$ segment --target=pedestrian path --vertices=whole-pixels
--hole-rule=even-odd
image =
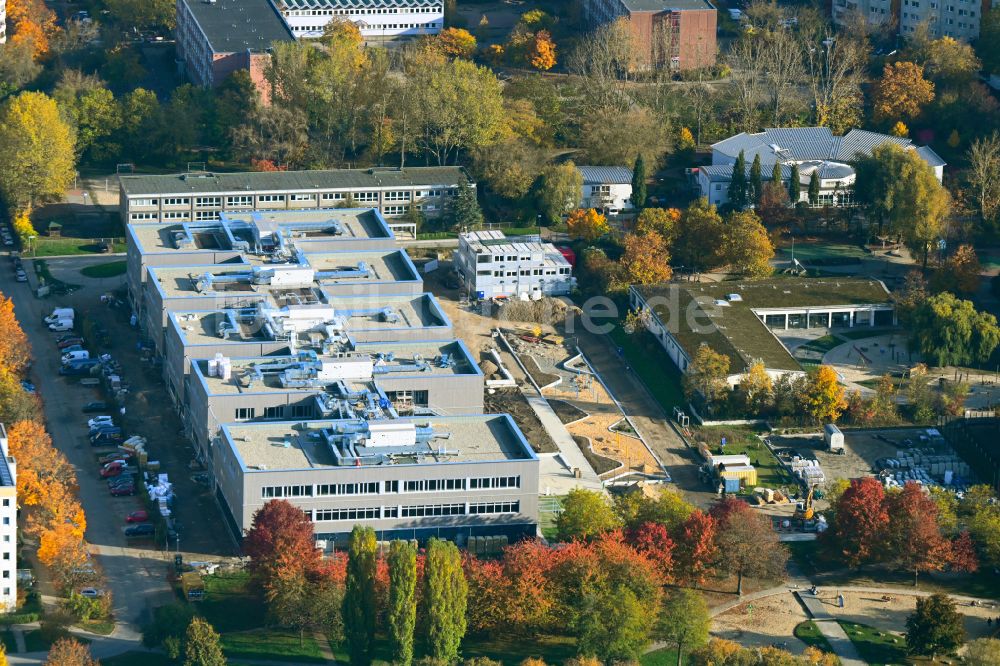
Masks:
[[[526,400],[558,448],[560,457],[564,466],[551,458],[542,458],[540,482],[546,486],[539,489],[543,492],[548,491],[557,495],[564,494],[574,487],[582,487],[595,490],[599,490],[603,488],[599,478],[564,425],[558,417],[545,398],[532,389],[522,392]],[[574,477],[573,469],[580,469],[581,478]]]
[[[826,603],[813,592],[806,590],[799,590],[794,593],[803,604],[819,630],[829,643],[833,651],[840,659],[843,666],[865,666],[866,662],[861,658],[854,643],[851,641],[842,627],[826,608]]]

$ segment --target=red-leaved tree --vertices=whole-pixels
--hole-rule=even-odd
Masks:
[[[647,522],[642,524],[629,534],[629,540],[637,551],[655,564],[660,575],[665,583],[670,583],[673,579],[674,558],[673,553],[675,545],[666,527],[662,523]]]
[[[675,547],[673,555],[674,563],[674,575],[678,581],[701,586],[707,577],[714,572],[717,550],[715,543],[716,521],[711,515],[695,510],[680,526],[674,536]]]
[[[964,530],[951,542],[951,551],[949,564],[952,571],[964,573],[975,573],[979,568],[979,560],[974,543],[968,530]]]
[[[824,541],[833,554],[850,567],[857,567],[877,560],[883,555],[889,520],[882,485],[874,478],[853,479],[850,485],[841,496],[835,508],[835,515],[832,526],[823,535]]]
[[[320,562],[320,555],[316,548],[312,523],[302,511],[286,500],[271,500],[254,514],[251,527],[244,540],[243,550],[250,558],[249,569],[256,583],[264,590],[268,590],[275,581],[283,578],[290,579],[315,570]]]
[[[919,572],[941,571],[951,559],[951,542],[942,535],[938,522],[938,506],[919,483],[907,482],[901,492],[887,496],[886,509],[889,516],[889,536],[888,543],[893,560],[901,567],[913,573],[916,588]]]

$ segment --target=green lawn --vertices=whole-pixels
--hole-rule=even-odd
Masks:
[[[545,635],[533,636],[506,635],[492,638],[468,636],[462,643],[461,652],[464,658],[485,657],[499,661],[506,666],[517,666],[527,657],[538,657],[550,664],[560,664],[571,658],[576,656],[575,639],[569,637]],[[380,636],[376,643],[373,665],[378,666],[388,666],[390,658],[388,641]],[[338,662],[348,662],[345,646],[333,646],[333,653]],[[417,657],[421,656],[418,649]]]
[[[829,643],[812,620],[807,620],[797,625],[794,629],[793,633],[795,637],[810,646],[815,647],[825,652],[834,652]]]
[[[104,619],[102,620],[93,620],[77,623],[76,626],[89,632],[105,636],[109,635],[114,631],[115,625],[114,620],[108,619]]]
[[[794,250],[794,257],[800,261],[819,260],[852,259],[864,259],[870,256],[857,245],[813,243],[795,243]],[[790,246],[779,248],[779,252],[791,259],[793,252],[792,246]]]
[[[539,521],[542,533],[545,538],[551,540],[556,538],[556,523],[561,505],[562,497],[557,496],[551,497],[544,496],[539,498]]]
[[[98,239],[90,238],[52,238],[38,237],[32,242],[30,255],[39,257],[94,254],[100,252]],[[118,253],[127,251],[124,242],[115,239],[112,248],[112,252]]]
[[[845,621],[838,621],[854,644],[863,660],[872,666],[884,666],[907,663],[906,657],[905,638],[881,631],[869,626],[857,624]]]
[[[610,335],[616,346],[622,349],[622,353],[631,368],[637,373],[651,393],[667,414],[673,414],[673,406],[683,406],[687,404],[683,394],[680,371],[652,335],[645,331],[630,335],[623,330],[620,325],[616,325]]]
[[[113,261],[106,263],[93,265],[84,267],[79,271],[85,276],[91,278],[107,278],[122,275],[127,271],[127,262],[122,260],[120,261]]]
[[[298,632],[274,629],[258,628],[245,632],[225,633],[221,634],[221,647],[228,658],[237,658],[300,662],[309,663],[321,663],[325,661],[315,638],[308,635],[301,639]]]
[[[695,435],[709,443],[712,453],[731,455],[746,454],[750,459],[752,464],[757,468],[758,486],[775,488],[796,484],[795,479],[782,467],[777,459],[755,434],[751,428],[746,426],[714,426],[695,428]],[[726,438],[727,443],[724,449],[720,446],[722,437]]]
[[[266,612],[263,604],[248,592],[247,587],[250,575],[245,572],[229,572],[204,577],[206,589],[205,600],[199,603],[197,607],[200,612],[220,633],[246,631],[263,626]]]
[[[647,653],[640,658],[639,662],[641,666],[677,666],[677,650],[670,648],[665,648]],[[681,661],[682,666],[687,663],[687,659],[685,655]]]
[[[846,341],[835,335],[825,335],[801,346],[797,349],[806,349],[825,353],[845,342]]]
[[[899,332],[899,329],[888,330],[884,328],[877,328],[866,327],[860,328],[838,331],[837,335],[848,340],[860,340],[883,335],[894,332]]]

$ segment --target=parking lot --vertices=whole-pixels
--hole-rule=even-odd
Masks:
[[[49,268],[55,278],[81,285],[73,294],[38,301],[29,290],[35,284],[33,271],[28,270],[31,282],[9,288],[19,320],[32,344],[35,360],[31,375],[41,398],[52,439],[76,468],[80,487],[79,495],[87,516],[87,537],[99,566],[104,569],[114,600],[116,618],[136,628],[152,607],[171,601],[173,595],[167,583],[167,563],[174,555],[147,537],[127,538],[124,533],[126,515],[143,507],[137,495],[111,496],[107,482],[99,477],[99,457],[115,452],[115,446],[91,446],[88,437],[87,417],[81,409],[87,402],[111,398],[97,387],[83,386],[77,377],[59,376],[60,360],[55,341],[61,334],[51,333],[41,319],[56,307],[73,307],[76,312],[75,328],[79,331],[100,327],[109,331],[103,345],[89,338],[84,342],[92,355],[109,352],[120,365],[122,378],[129,390],[124,397],[125,415],[108,410],[127,435],[140,434],[148,439],[149,459],[161,461],[161,472],[167,473],[178,494],[174,513],[180,538],[180,550],[189,559],[206,559],[235,553],[235,543],[223,527],[222,517],[210,492],[193,480],[188,464],[194,454],[179,433],[181,424],[171,409],[158,372],[140,359],[134,331],[128,325],[128,311],[103,304],[100,296],[115,287],[118,279],[88,279],[78,271],[88,264],[108,262],[109,258],[49,259]],[[5,262],[4,273],[14,270],[11,262]]]

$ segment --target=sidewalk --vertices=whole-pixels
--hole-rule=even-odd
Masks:
[[[829,643],[834,652],[840,659],[844,666],[865,666],[866,662],[862,660],[855,646],[851,641],[844,630],[834,617],[826,610],[825,603],[815,595],[807,591],[796,591],[795,594],[804,605],[817,627]]]

